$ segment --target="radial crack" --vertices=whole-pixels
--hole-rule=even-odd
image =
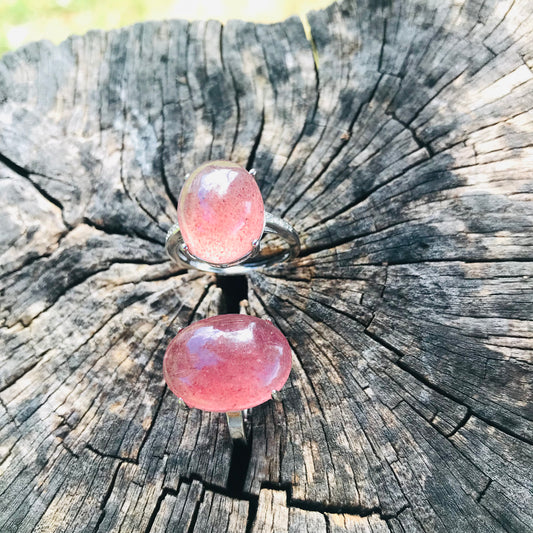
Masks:
[[[465,403],[451,393],[432,382],[426,376],[412,368],[401,360],[405,356],[402,352],[367,329],[363,332],[377,342],[398,356],[398,360],[394,361],[395,364],[432,390],[471,411],[458,425],[462,427],[468,420],[469,416],[474,416],[488,425],[495,428],[504,433],[521,441],[531,445],[533,441],[498,423],[480,414],[470,406]],[[457,430],[461,429],[458,426]],[[452,434],[456,433],[453,430]]]
[[[253,168],[254,163],[258,147],[260,143],[264,128],[265,122],[265,111],[263,107],[261,115],[261,121],[259,129],[257,134],[255,138],[254,144],[251,150],[249,157],[247,161],[246,168],[249,169]]]
[[[28,180],[33,186],[47,201],[51,203],[57,207],[63,212],[63,206],[61,202],[51,195],[42,187],[33,180],[31,178],[31,174],[38,175],[27,170],[8,158],[4,155],[0,153],[0,162],[4,164],[13,171],[20,176]],[[67,227],[69,226],[63,221]]]
[[[100,504],[100,511],[101,509],[100,515],[94,529],[94,532],[97,533],[99,532],[100,525],[101,525],[105,517],[106,512],[105,509],[114,489],[120,468],[122,464],[121,460],[117,465],[112,478],[105,495]]]

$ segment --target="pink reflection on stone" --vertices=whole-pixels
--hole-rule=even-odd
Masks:
[[[209,411],[224,412],[242,410],[256,406],[270,399],[273,390],[280,390],[288,378],[291,367],[291,352],[289,344],[281,332],[269,322],[252,316],[234,314],[236,315],[220,315],[199,321],[182,330],[171,342],[166,351],[163,364],[164,377],[170,389],[189,406]]]
[[[185,243],[188,247],[191,254],[207,262],[219,264],[227,264],[235,262],[248,255],[253,249],[253,241],[261,238],[264,227],[264,207],[261,194],[253,176],[242,167],[232,162],[219,160],[205,163],[192,172],[182,188],[178,203],[178,223]]]

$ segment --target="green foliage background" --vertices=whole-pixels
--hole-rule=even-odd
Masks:
[[[91,29],[108,29],[129,25],[142,20],[155,20],[172,18],[197,19],[217,19],[223,21],[233,18],[237,18],[257,22],[275,22],[296,14],[303,15],[310,10],[322,8],[330,4],[333,0],[147,0],[0,0],[0,55],[27,42],[43,39],[48,39],[58,43],[72,34],[82,34]]]

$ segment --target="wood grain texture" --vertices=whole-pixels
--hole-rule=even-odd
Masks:
[[[155,532],[159,531],[328,532],[528,532],[533,530],[533,326],[533,180],[533,8],[529,0],[349,0],[309,14],[310,40],[297,17],[275,25],[183,21],[149,22],[106,33],[95,31],[54,46],[46,42],[34,43],[0,58],[0,532]],[[303,240],[299,259],[247,277],[247,312],[272,320],[286,334],[294,351],[293,371],[280,401],[253,409],[249,446],[232,447],[223,415],[181,409],[162,380],[162,358],[168,341],[184,325],[232,308],[232,288],[212,276],[171,265],[164,251],[165,231],[176,221],[175,202],[186,174],[204,161],[224,157],[255,169],[267,210],[292,222]]]

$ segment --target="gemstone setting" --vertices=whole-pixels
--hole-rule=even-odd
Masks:
[[[228,161],[218,160],[205,163],[192,172],[185,182],[178,201],[178,224],[188,252],[197,258],[215,265],[229,265],[239,262],[254,253],[254,243],[260,240],[264,231],[265,219],[264,205],[259,188],[252,174],[238,164]]]
[[[288,378],[291,368],[291,349],[284,335],[268,321],[246,315],[228,314],[215,316],[196,322],[180,331],[169,344],[164,357],[163,366],[165,381],[174,394],[183,400],[187,406],[209,411],[220,412],[239,411],[256,406],[270,399],[273,391],[279,391]]]

